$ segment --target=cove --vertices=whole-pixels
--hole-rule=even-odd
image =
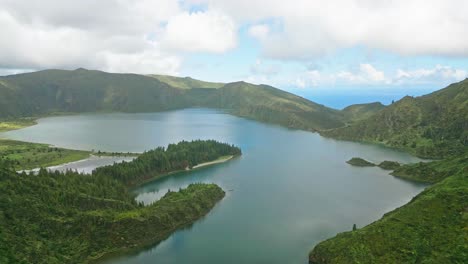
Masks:
[[[221,186],[226,192],[226,196],[207,216],[190,227],[177,232],[159,244],[135,254],[109,259],[107,263],[307,263],[308,252],[315,244],[340,232],[351,229],[353,224],[361,227],[378,219],[385,213],[404,204],[423,189],[424,185],[412,183],[395,178],[379,168],[357,168],[344,163],[352,157],[357,156],[375,163],[385,160],[392,160],[406,163],[420,160],[407,154],[379,146],[326,139],[315,133],[293,130],[235,117],[218,111],[203,109],[188,109],[176,111],[157,113],[129,114],[117,113],[51,117],[38,120],[38,125],[1,134],[1,137],[26,141],[52,144],[56,146],[76,149],[127,152],[140,152],[183,140],[200,139],[213,139],[234,144],[242,148],[243,155],[228,162],[177,174],[151,182],[134,190],[139,201],[150,203],[160,198],[168,189],[175,190],[194,182],[212,182]]]

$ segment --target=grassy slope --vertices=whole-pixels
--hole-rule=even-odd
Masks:
[[[182,89],[211,88],[213,89],[220,88],[225,85],[224,83],[210,82],[203,81],[195,79],[188,77],[179,77],[164,75],[159,75],[154,74],[150,75],[147,75],[153,78],[155,78],[162,82],[166,83],[171,86],[177,88]]]
[[[58,70],[48,70],[31,73],[0,77],[0,118],[10,118],[30,116],[35,116],[57,112],[85,112],[108,111],[137,112],[150,112],[193,107],[205,107],[221,109],[228,109],[232,114],[253,119],[282,125],[294,128],[314,131],[339,127],[344,125],[344,118],[343,113],[312,102],[300,97],[266,85],[255,85],[243,82],[231,83],[218,87],[222,84],[204,82],[188,78],[180,78],[163,76],[158,79],[153,77],[133,74],[115,74],[81,69],[72,71]],[[207,86],[219,89],[203,89]],[[170,85],[178,87],[183,89],[176,89]]]
[[[449,159],[437,161],[429,162],[421,162],[413,164],[406,164],[401,166],[397,168],[391,173],[393,176],[413,181],[431,183],[435,183],[440,181],[452,175],[456,174],[460,167],[467,166],[468,162],[468,152],[463,155],[457,156]]]
[[[49,145],[9,140],[0,139],[0,157],[8,159],[14,163],[15,169],[20,170],[24,170],[42,167],[52,166],[88,158],[91,152],[87,151],[82,151],[51,147]]]
[[[341,111],[344,115],[346,119],[350,122],[368,118],[377,112],[385,108],[385,106],[379,102],[375,102],[373,103],[361,104],[357,104],[349,106],[345,108]]]
[[[15,130],[27,127],[32,126],[37,124],[35,120],[30,118],[22,118],[20,119],[8,120],[4,121],[0,121],[0,132],[4,132],[8,131]]]
[[[423,96],[415,98],[411,97],[406,97],[395,103],[379,111],[375,114],[365,119],[357,121],[349,126],[321,132],[326,136],[340,139],[373,142],[403,149],[420,157],[439,158],[465,152],[468,145],[468,79],[461,82],[453,84],[439,91]]]
[[[468,170],[467,163],[458,163],[456,170],[449,160],[445,162],[437,164],[437,168],[446,167],[450,172],[450,176],[419,194],[409,203],[387,214],[381,219],[361,229],[355,231],[340,233],[335,237],[320,243],[314,248],[309,257],[310,263],[438,263],[468,263],[468,246],[467,242],[468,234]]]
[[[415,181],[437,183],[424,191],[407,204],[387,214],[381,219],[359,230],[339,234],[335,237],[320,243],[312,250],[309,257],[310,263],[468,263],[468,246],[466,242],[468,237],[468,162],[467,150],[468,116],[468,79],[431,94],[416,98],[407,97],[387,107],[368,118],[356,122],[347,127],[323,132],[327,136],[351,140],[377,142],[407,150],[420,156],[433,157],[447,157],[446,159],[432,162],[403,165],[395,170],[392,174],[397,177]]]
[[[134,198],[121,183],[108,177],[85,177],[70,172],[66,175],[41,172],[38,176],[19,175],[0,166],[0,263],[84,263],[100,258],[106,254],[131,250],[163,240],[172,232],[202,217],[224,196],[224,191],[214,184],[194,184],[183,190],[166,194],[161,200],[149,206],[137,205]]]
[[[79,112],[112,111],[138,112],[157,111],[180,108],[187,106],[182,90],[174,89],[168,85],[150,77],[133,74],[115,74],[79,69],[74,71],[58,70],[48,70],[31,73],[0,77],[0,99],[5,95],[10,99],[0,102],[0,118],[34,116],[56,112]]]
[[[265,122],[274,123],[293,128],[315,131],[313,130],[327,129],[344,125],[342,115],[339,111],[328,108],[287,92],[265,85],[255,85],[243,82],[237,82],[228,84],[221,88],[216,90],[216,92],[206,97],[205,105],[210,107],[226,109],[233,114]]]

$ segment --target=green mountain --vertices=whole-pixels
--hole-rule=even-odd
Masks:
[[[296,128],[314,131],[339,127],[344,125],[342,113],[270,86],[262,85],[255,85],[243,82],[224,84],[203,82],[189,78],[180,78],[168,76],[148,76],[133,74],[117,74],[91,70],[79,69],[73,71],[61,70],[48,70],[30,73],[0,77],[0,118],[4,119],[29,116],[35,116],[59,112],[85,112],[108,111],[135,112],[150,112],[193,107],[205,107],[226,110],[235,115]]]
[[[225,85],[224,83],[210,82],[203,81],[191,78],[192,77],[184,77],[184,78],[172,76],[164,75],[159,75],[153,74],[151,75],[147,75],[149,76],[158,79],[158,80],[167,84],[173,87],[183,89],[205,88],[220,88]]]
[[[322,135],[339,139],[372,142],[403,149],[420,157],[433,158],[439,158],[462,153],[466,150],[468,143],[468,79],[467,79],[430,94],[415,98],[407,96],[385,108],[366,118],[357,121],[348,126],[327,131],[323,131]]]
[[[359,104],[355,104],[347,107],[342,110],[342,112],[345,118],[350,121],[354,121],[362,119],[365,119],[371,116],[386,107],[385,106],[379,102],[373,102],[375,103]]]
[[[323,135],[340,139],[373,142],[402,149],[423,157],[445,157],[445,159],[429,162],[395,166],[392,175],[408,180],[435,184],[418,195],[407,204],[387,214],[381,219],[361,229],[339,234],[335,237],[319,243],[310,253],[308,262],[317,264],[334,263],[468,263],[468,247],[467,242],[468,233],[468,79],[430,94],[414,98],[408,96],[393,104],[380,110],[366,118],[358,120],[345,127],[322,131]]]
[[[467,242],[468,228],[468,154],[466,156],[429,163],[427,167],[432,168],[431,175],[426,176],[416,171],[416,180],[434,181],[436,178],[439,182],[425,190],[414,198],[407,204],[384,215],[383,218],[363,228],[339,234],[335,237],[319,243],[312,251],[309,256],[309,262],[314,264],[343,263],[460,263],[468,263],[468,246]]]
[[[209,107],[228,110],[232,114],[265,122],[274,123],[293,128],[309,130],[314,130],[327,129],[344,125],[342,116],[339,111],[317,104],[303,98],[267,85],[255,85],[244,82],[236,82],[227,84],[215,92],[205,96],[204,105]]]

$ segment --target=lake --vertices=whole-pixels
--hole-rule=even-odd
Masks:
[[[56,146],[75,149],[128,152],[140,152],[182,140],[201,139],[213,139],[234,144],[242,147],[243,155],[225,163],[177,174],[151,182],[134,190],[138,200],[148,204],[160,198],[168,189],[175,190],[194,182],[212,182],[221,186],[226,192],[226,197],[205,217],[188,228],[178,231],[159,244],[135,254],[110,259],[107,263],[299,263],[307,263],[307,255],[315,244],[340,232],[351,230],[354,223],[359,228],[381,218],[383,214],[406,203],[425,186],[397,179],[378,167],[365,168],[353,167],[344,162],[356,155],[375,162],[390,160],[402,162],[415,162],[420,160],[405,153],[379,146],[326,139],[315,133],[293,130],[235,117],[215,110],[199,109],[188,109],[160,113],[125,114],[121,113],[63,116],[40,119],[37,126],[4,133],[0,136],[18,140],[52,144]]]

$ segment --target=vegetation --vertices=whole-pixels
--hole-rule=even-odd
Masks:
[[[184,89],[197,89],[201,88],[206,89],[208,88],[215,89],[223,87],[225,84],[223,83],[209,82],[198,80],[188,77],[184,77],[184,78],[172,76],[164,75],[158,75],[155,74],[151,75],[147,75],[149,76],[157,79],[162,82],[167,84],[175,88]]]
[[[64,173],[52,172],[42,169],[36,174],[16,173],[11,160],[4,158],[0,159],[0,263],[89,263],[109,254],[121,253],[159,242],[164,239],[177,229],[188,225],[206,214],[225,194],[221,188],[213,184],[193,184],[176,192],[169,192],[157,202],[147,206],[137,203],[126,186],[137,182],[149,173],[162,173],[216,158],[225,154],[240,155],[240,148],[210,140],[204,141],[183,142],[169,145],[166,151],[162,148],[144,153],[132,162],[110,166],[94,171],[91,176],[86,176],[70,171]]]
[[[454,84],[443,89],[427,95],[415,98],[407,96],[365,119],[359,120],[348,126],[321,132],[322,135],[339,139],[372,142],[403,149],[420,157],[431,158],[441,158],[464,153],[468,147],[468,79]]]
[[[363,228],[354,231],[341,233],[335,237],[320,243],[311,251],[309,258],[310,263],[445,263],[468,263],[468,245],[466,241],[468,234],[468,162],[454,159],[456,160],[438,161],[436,168],[445,167],[450,176],[419,194],[409,203],[391,212],[385,214],[383,218]]]
[[[354,157],[347,161],[347,163],[354,166],[365,167],[376,166],[375,164],[361,158],[357,157]]]
[[[400,167],[400,163],[393,161],[384,161],[379,164],[378,163],[378,168],[379,167],[385,170],[394,170]]]
[[[0,77],[0,118],[12,118],[36,116],[60,112],[71,113],[106,111],[135,112],[151,112],[194,107],[203,107],[227,110],[232,114],[257,120],[282,125],[293,128],[315,131],[343,126],[345,117],[341,112],[309,101],[300,97],[266,85],[255,85],[243,82],[225,84],[204,82],[188,78],[180,78],[168,76],[148,76],[133,74],[117,74],[81,69],[72,71],[60,70],[50,70]]]
[[[464,153],[466,154],[455,157],[450,158],[445,160],[429,162],[421,162],[413,164],[406,164],[401,166],[397,168],[391,173],[393,176],[413,181],[431,183],[435,183],[440,181],[454,174],[458,171],[460,167],[468,166],[468,153]]]
[[[109,175],[129,186],[137,185],[148,180],[168,174],[177,171],[189,169],[201,163],[212,161],[224,156],[234,156],[241,155],[241,150],[235,146],[210,140],[202,141],[203,140],[190,141],[192,142],[183,141],[176,144],[169,144],[166,150],[162,147],[143,153],[131,162],[124,162],[108,166],[98,168],[92,173],[95,175]]]
[[[344,115],[347,121],[350,122],[368,118],[369,117],[381,110],[385,108],[385,106],[379,102],[375,102],[373,103],[361,104],[357,104],[349,106],[343,109],[342,112]]]
[[[253,119],[264,122],[273,123],[292,128],[315,131],[325,129],[339,127],[344,125],[342,114],[338,111],[312,102],[308,100],[266,85],[255,85],[244,82],[237,82],[228,84],[209,95],[201,93],[204,99],[201,101],[200,105],[213,108],[225,109],[230,113],[235,115]],[[195,89],[192,94],[198,93]]]
[[[44,144],[31,143],[11,140],[0,139],[0,157],[10,160],[16,170],[26,170],[35,168],[52,166],[88,158],[91,152],[87,151],[83,151],[66,149],[54,147]]]
[[[406,97],[364,119],[358,120],[345,127],[323,131],[323,135],[340,139],[372,142],[400,148],[422,157],[444,157],[445,159],[431,162],[402,165],[395,162],[384,161],[378,165],[382,168],[394,170],[392,175],[409,180],[435,184],[418,195],[409,203],[387,214],[381,219],[363,228],[339,234],[335,237],[320,243],[309,254],[309,263],[468,263],[468,246],[466,242],[468,235],[468,92],[468,79],[434,93],[416,98]]]
[[[0,121],[0,132],[4,132],[12,130],[15,130],[23,128],[34,125],[36,124],[35,120],[30,118],[21,118],[23,119],[18,119],[10,120]]]

